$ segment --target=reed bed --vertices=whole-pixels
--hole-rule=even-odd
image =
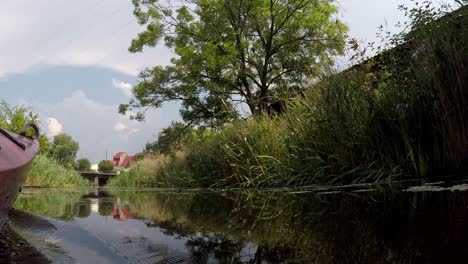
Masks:
[[[26,179],[26,184],[28,185],[44,187],[83,187],[90,186],[93,184],[91,182],[81,177],[77,171],[70,169],[66,168],[53,159],[42,154],[39,154],[33,161],[31,170]]]

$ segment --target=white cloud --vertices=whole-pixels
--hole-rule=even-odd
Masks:
[[[131,97],[132,95],[132,84],[125,82],[114,79],[112,79],[112,85],[117,88],[121,90],[127,97]]]
[[[170,51],[162,45],[146,50],[144,54],[130,54],[127,49],[132,39],[143,29],[137,22],[132,12],[133,8],[131,1],[127,0],[98,1],[94,0],[69,1],[57,0],[39,0],[35,1],[21,0],[13,1],[0,1],[0,56],[2,60],[0,64],[0,78],[5,78],[9,75],[35,69],[49,65],[78,65],[99,66],[111,69],[134,76],[143,68],[157,64],[168,64],[172,55]]]
[[[140,26],[132,13],[133,6],[130,0],[85,0],[75,1],[53,0],[12,0],[8,1],[2,0],[0,4],[0,77],[4,77],[10,74],[22,72],[46,65],[83,65],[100,66],[112,69],[135,76],[142,69],[148,66],[169,64],[173,54],[163,45],[159,45],[155,48],[145,49],[143,53],[129,54],[128,47],[131,41],[144,27]],[[391,30],[394,24],[403,18],[403,13],[397,10],[398,4],[413,4],[406,0],[340,0],[335,2],[340,8],[339,18],[349,24],[351,30],[350,35],[365,43],[375,41],[378,26],[387,24]],[[441,2],[452,3],[456,0],[449,0]]]
[[[106,154],[106,145],[107,147],[109,156],[120,151],[124,151],[131,154],[140,152],[148,141],[153,140],[155,135],[163,128],[169,125],[171,121],[179,119],[176,111],[172,109],[161,115],[162,110],[152,110],[148,112],[147,118],[148,122],[139,122],[118,114],[118,106],[101,103],[91,99],[82,90],[78,90],[57,103],[27,102],[34,112],[38,113],[40,116],[49,117],[43,120],[42,126],[49,127],[49,124],[59,124],[63,127],[60,131],[70,135],[79,142],[80,146],[78,157],[85,157],[90,159],[94,163],[104,159]],[[61,120],[56,122],[53,120]]]
[[[124,124],[121,122],[117,122],[114,127],[114,131],[122,131],[128,129],[128,127]]]
[[[47,134],[49,137],[53,137],[63,132],[62,131],[63,126],[56,118],[50,117],[46,119],[48,131]]]

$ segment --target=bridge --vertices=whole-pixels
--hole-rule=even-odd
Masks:
[[[84,178],[89,180],[90,181],[94,182],[95,186],[102,186],[106,185],[107,181],[111,178],[117,176],[117,174],[115,173],[111,173],[91,172],[80,172],[80,175]]]

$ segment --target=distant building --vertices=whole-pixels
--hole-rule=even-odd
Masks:
[[[113,156],[113,160],[111,161],[114,165],[115,167],[126,168],[130,166],[133,161],[133,156],[129,156],[126,152],[118,152]]]

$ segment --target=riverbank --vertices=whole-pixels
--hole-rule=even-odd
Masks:
[[[289,187],[317,184],[326,185],[340,185],[369,182],[376,182],[438,176],[449,174],[466,174],[468,157],[468,77],[466,73],[468,66],[468,32],[458,26],[468,24],[465,6],[454,14],[445,16],[436,22],[429,17],[420,17],[412,22],[412,30],[409,34],[393,36],[389,41],[394,47],[341,73],[327,73],[316,83],[303,92],[303,96],[287,101],[288,111],[279,115],[264,115],[236,121],[219,129],[209,129],[192,128],[170,153],[160,154],[135,164],[131,169],[108,183],[113,186],[158,187],[174,186],[183,187]]]
[[[75,170],[66,168],[60,164],[55,160],[43,154],[39,154],[34,160],[32,164],[31,170],[26,179],[25,185],[28,185],[38,187],[83,187],[90,186],[93,184],[85,179],[81,177],[79,173]]]

